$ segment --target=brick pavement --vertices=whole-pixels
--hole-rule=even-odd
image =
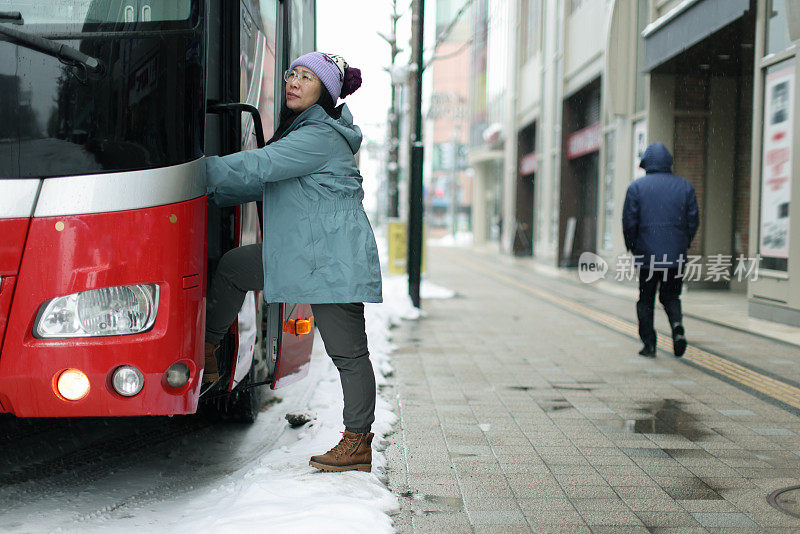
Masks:
[[[587,296],[589,289],[558,287],[555,281],[526,274],[504,260],[461,249],[429,248],[430,280],[458,292],[454,299],[423,301],[426,318],[399,326],[395,334],[394,374],[383,392],[394,404],[400,418],[388,449],[390,488],[401,496],[401,509],[394,519],[398,532],[739,532],[800,530],[800,521],[771,507],[766,499],[773,490],[800,484],[800,420],[795,413],[661,351],[655,361],[636,356],[640,342],[471,268],[470,264],[488,265],[546,290],[557,290],[596,306],[631,314],[633,304]],[[707,342],[715,336],[727,339],[730,350],[764,352],[765,340],[705,324]],[[784,368],[800,364],[800,349],[776,344]],[[764,362],[776,359],[765,353]]]

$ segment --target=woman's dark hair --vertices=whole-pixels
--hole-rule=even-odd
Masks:
[[[281,138],[285,132],[289,129],[299,114],[287,107],[285,103],[281,107],[278,126],[274,134],[266,144],[269,144]],[[323,85],[320,96],[315,104],[321,106],[324,111],[333,119],[337,119],[341,117],[342,106],[336,107],[334,101]]]

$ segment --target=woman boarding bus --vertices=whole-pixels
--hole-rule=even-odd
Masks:
[[[346,105],[335,106],[337,100],[354,92],[361,85],[360,70],[348,66],[341,57],[313,51],[294,60],[284,76],[286,101],[276,133],[263,149],[250,150],[222,157],[206,158],[209,199],[222,206],[264,198],[264,235],[276,236],[262,243],[239,247],[223,255],[208,294],[206,333],[206,368],[215,368],[214,352],[241,306],[247,291],[262,290],[266,301],[310,303],[326,349],[340,373],[344,397],[343,417],[345,428],[341,442],[324,455],[311,457],[310,465],[325,471],[370,470],[375,402],[375,381],[367,347],[363,302],[381,302],[381,275],[375,238],[361,202],[364,195],[355,157],[363,137]]]

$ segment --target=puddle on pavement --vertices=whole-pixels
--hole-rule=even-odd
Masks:
[[[699,478],[684,479],[676,478],[673,484],[663,488],[666,493],[674,500],[723,500],[722,496]]]
[[[552,399],[545,399],[536,402],[546,413],[551,413],[560,411],[571,408],[574,408],[574,406],[563,398],[556,398]]]
[[[679,435],[693,441],[695,441],[711,434],[699,425],[694,416],[683,409],[684,402],[672,399],[665,399],[645,403],[636,408],[648,414],[640,418],[615,421],[610,421],[605,425],[597,425],[603,430],[614,432],[641,434],[656,434]]]
[[[442,496],[429,494],[421,495],[413,491],[406,491],[399,494],[401,495],[399,496],[411,499],[415,501],[421,501],[442,507],[445,510],[426,510],[422,512],[426,514],[463,510],[463,499],[459,497]]]
[[[597,385],[603,384],[602,382],[586,381],[577,381],[579,382],[566,384],[564,383],[541,387],[529,386],[507,386],[506,389],[517,391],[533,391],[538,390],[545,391],[550,389],[574,391],[593,391]]]
[[[596,388],[586,386],[576,385],[567,385],[561,384],[563,385],[553,385],[552,388],[558,390],[582,391],[591,391]]]
[[[456,497],[451,497],[430,495],[426,495],[422,497],[424,501],[435,504],[439,504],[455,509],[459,510],[463,508],[463,502],[462,498]]]
[[[706,451],[702,449],[679,449],[665,448],[661,449],[673,458],[710,458],[713,456]]]

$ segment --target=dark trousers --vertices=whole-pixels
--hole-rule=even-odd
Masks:
[[[312,312],[327,352],[340,374],[344,398],[343,420],[347,430],[358,433],[368,433],[374,420],[376,389],[374,374],[369,357],[365,327],[364,303],[353,303],[311,304]],[[206,341],[217,345],[236,318],[248,291],[263,290],[264,280],[262,249],[260,243],[231,249],[222,257],[213,278],[207,301],[206,324]]]
[[[678,277],[678,268],[650,270],[642,267],[639,271],[639,299],[637,303],[637,313],[639,325],[639,334],[644,345],[656,347],[656,333],[654,329],[654,303],[656,290],[659,294],[659,300],[665,309],[670,325],[674,329],[675,325],[682,323],[682,317],[680,297],[682,286],[682,276]]]

